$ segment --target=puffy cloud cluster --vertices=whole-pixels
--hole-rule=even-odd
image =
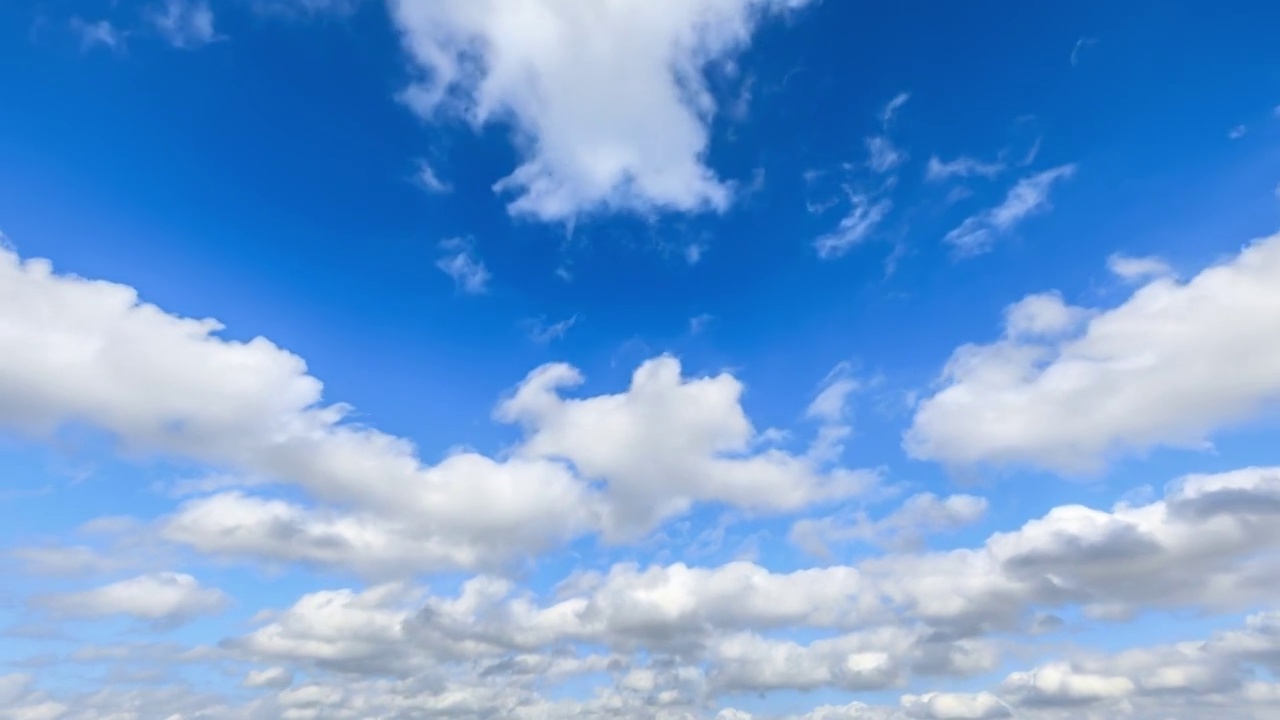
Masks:
[[[1154,277],[1117,308],[1097,310],[1067,306],[1058,295],[1033,295],[1010,308],[1004,336],[993,344],[963,346],[951,357],[941,379],[942,389],[920,403],[904,444],[911,455],[956,465],[985,464],[1033,466],[1063,472],[1094,471],[1113,455],[1142,451],[1156,446],[1203,447],[1213,431],[1248,420],[1280,401],[1280,366],[1270,360],[1280,354],[1280,235],[1248,244],[1240,253],[1180,283],[1158,264],[1112,261],[1115,271],[1128,278]]]
[[[527,436],[501,460],[472,452],[458,452],[433,465],[422,461],[410,441],[343,421],[349,408],[323,402],[321,381],[308,374],[303,360],[261,337],[245,342],[221,339],[217,321],[182,318],[143,302],[130,287],[56,274],[45,260],[21,261],[12,251],[0,250],[0,344],[12,350],[0,356],[0,425],[45,435],[68,421],[104,428],[131,451],[165,453],[256,477],[297,484],[319,501],[352,508],[341,512],[230,490],[191,499],[163,524],[164,535],[210,553],[355,567],[372,574],[418,569],[490,567],[549,548],[585,533],[602,532],[610,539],[636,537],[698,502],[718,502],[763,512],[794,511],[816,502],[850,497],[875,483],[875,473],[827,466],[819,459],[764,447],[741,406],[742,384],[730,375],[685,379],[675,358],[661,356],[641,365],[626,392],[583,399],[566,399],[560,393],[583,379],[576,369],[559,363],[534,370],[497,409],[496,417],[522,426]]]
[[[807,5],[811,0],[613,0],[390,0],[391,11],[419,77],[403,94],[405,101],[425,118],[458,112],[476,127],[498,122],[509,124],[522,159],[520,165],[494,188],[514,194],[510,212],[549,221],[571,221],[581,215],[600,210],[637,212],[723,210],[731,201],[734,189],[705,164],[710,122],[718,107],[704,77],[708,65],[730,63],[750,42],[754,29],[765,18]]]

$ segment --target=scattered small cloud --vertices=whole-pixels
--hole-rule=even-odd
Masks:
[[[1028,217],[1051,209],[1049,197],[1054,185],[1075,175],[1077,168],[1076,164],[1065,164],[1022,179],[1011,189],[1001,204],[982,213],[968,218],[945,236],[945,242],[951,245],[959,256],[971,256],[989,252],[997,237],[1010,231]]]
[[[548,344],[553,341],[562,339],[567,333],[579,320],[579,316],[575,314],[556,323],[548,323],[545,318],[535,318],[526,320],[524,324],[530,340],[538,344]]]
[[[851,207],[848,213],[841,221],[836,230],[820,237],[813,243],[820,258],[827,259],[839,257],[866,240],[892,209],[892,202],[886,199],[874,200],[868,195],[851,193],[849,197]]]
[[[1077,40],[1070,55],[1070,62],[1073,67],[1078,65],[1085,49],[1098,44],[1099,40],[1091,37],[1082,37]]]
[[[453,189],[451,184],[441,179],[430,163],[424,159],[419,159],[415,179],[418,184],[429,193],[436,194],[449,194]]]
[[[1114,274],[1127,282],[1139,282],[1158,277],[1169,277],[1175,274],[1170,266],[1163,260],[1157,257],[1135,257],[1117,253],[1111,255],[1107,260],[1107,267]]]
[[[437,268],[451,277],[460,291],[473,295],[486,293],[491,276],[485,265],[475,253],[472,240],[466,238],[456,237],[443,240],[439,246],[445,253],[436,263]]]
[[[910,93],[905,91],[898,94],[886,104],[881,113],[881,119],[882,125],[887,126],[891,123],[897,114],[910,98]]]
[[[125,33],[116,28],[110,21],[102,20],[91,22],[75,17],[70,22],[71,29],[79,36],[82,50],[87,51],[100,46],[114,51],[124,49]]]
[[[1232,140],[1236,140],[1242,138],[1247,134],[1248,130],[1246,125],[1241,124],[1230,129],[1227,134],[1227,137]]]
[[[157,9],[150,14],[149,21],[172,46],[181,49],[196,49],[219,39],[214,27],[214,14],[205,0],[166,0],[162,9]]]
[[[933,182],[939,182],[954,178],[965,178],[974,177],[995,178],[1007,168],[1002,162],[987,162],[966,156],[962,156],[950,161],[944,161],[934,154],[929,160],[926,169],[926,180]]]
[[[710,314],[704,313],[689,319],[689,334],[693,336],[698,336],[705,332],[710,323],[714,320],[714,316]]]
[[[894,145],[890,138],[884,135],[866,137],[866,145],[868,153],[867,166],[877,173],[883,174],[897,168],[906,158],[906,154]]]
[[[695,265],[699,263],[707,250],[707,245],[694,242],[684,247],[684,257],[688,265]]]

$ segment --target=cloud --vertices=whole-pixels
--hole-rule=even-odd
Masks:
[[[1228,131],[1227,137],[1232,140],[1242,139],[1247,134],[1248,130],[1247,126],[1242,124],[1235,126]]]
[[[1105,311],[1066,307],[1057,296],[1032,296],[1011,308],[1003,338],[989,345],[965,345],[954,352],[940,379],[941,389],[920,403],[904,442],[910,456],[960,465],[979,463],[1031,466],[1067,473],[1096,471],[1111,456],[1162,446],[1200,448],[1215,430],[1250,419],[1280,399],[1280,366],[1265,359],[1280,355],[1280,235],[1256,241],[1226,262],[1207,268],[1184,284],[1166,275],[1149,281],[1120,306]],[[1046,314],[1050,322],[1037,337],[1024,332],[1027,303],[1058,307]]]
[[[458,113],[477,128],[492,123],[509,124],[522,159],[518,167],[493,187],[514,196],[508,207],[511,214],[554,222],[570,222],[580,216],[598,212],[679,212],[722,211],[730,205],[734,189],[705,164],[711,120],[718,110],[703,73],[708,65],[730,61],[749,45],[754,28],[767,17],[805,6],[808,0],[696,0],[658,3],[632,0],[600,4],[591,0],[441,0],[437,2],[391,1],[391,10],[418,77],[403,93],[404,102],[426,119]]]
[[[1073,67],[1078,65],[1085,49],[1091,46],[1097,45],[1100,41],[1096,38],[1088,37],[1080,37],[1073,47],[1070,57],[1070,62]]]
[[[869,136],[865,141],[868,153],[867,166],[876,173],[884,174],[898,167],[907,157],[905,153],[895,146],[891,139],[884,135]]]
[[[866,240],[892,209],[892,202],[886,199],[873,200],[869,195],[850,193],[849,198],[851,207],[849,213],[843,218],[834,232],[821,236],[813,244],[820,258],[827,259],[839,257]]]
[[[417,166],[416,180],[419,185],[428,192],[434,194],[447,194],[453,191],[452,185],[440,178],[430,163],[424,159],[419,159]]]
[[[87,22],[76,16],[70,22],[71,29],[80,37],[82,49],[87,50],[100,46],[112,50],[124,49],[125,33],[119,30],[110,22],[106,20]]]
[[[183,573],[163,572],[144,575],[84,591],[42,597],[37,601],[40,606],[59,616],[78,618],[98,618],[116,616],[126,616],[161,625],[181,624],[203,615],[217,614],[228,606],[230,599],[218,589],[202,587],[194,577]]]
[[[533,342],[540,344],[546,344],[563,338],[570,329],[578,322],[579,316],[575,314],[563,320],[548,324],[544,319],[538,318],[525,321],[529,337]]]
[[[863,512],[851,520],[835,517],[801,519],[793,525],[788,538],[791,543],[814,555],[825,557],[831,555],[830,546],[854,542],[870,543],[897,549],[911,549],[918,545],[926,535],[958,529],[976,522],[985,515],[988,505],[985,499],[968,495],[957,495],[941,498],[931,493],[921,493],[908,499],[902,507],[880,520],[872,520]]]
[[[970,217],[943,238],[961,256],[972,256],[990,251],[996,239],[1012,230],[1025,219],[1033,215],[1048,211],[1052,207],[1049,202],[1050,191],[1057,182],[1073,177],[1076,172],[1076,164],[1067,164],[1022,179],[1010,190],[1001,204],[978,215]]]
[[[720,502],[761,511],[795,510],[813,503],[838,499],[866,491],[874,482],[874,473],[842,469],[826,470],[813,460],[774,449],[751,452],[758,436],[741,407],[742,384],[730,375],[686,379],[676,358],[665,356],[644,362],[634,373],[626,393],[567,400],[560,393],[582,383],[584,377],[569,365],[553,364],[534,370],[496,411],[497,419],[522,425],[526,434],[515,456],[567,460],[584,478],[605,480],[611,500],[604,520],[605,536],[620,539],[644,532],[660,520],[685,511],[693,502]]]
[[[1169,277],[1176,275],[1171,267],[1163,260],[1157,257],[1135,257],[1116,253],[1108,257],[1107,262],[1108,269],[1118,277],[1128,282],[1140,282],[1154,278]]]
[[[259,337],[245,342],[222,339],[218,322],[179,317],[140,301],[132,287],[56,274],[45,260],[22,261],[8,250],[0,252],[0,345],[13,350],[0,355],[0,426],[45,437],[71,421],[109,432],[130,455],[160,454],[271,482],[295,485],[316,505],[257,497],[235,490],[192,499],[158,526],[164,536],[221,555],[371,568],[374,573],[401,568],[487,567],[530,556],[587,533],[601,532],[611,540],[635,537],[698,503],[719,503],[760,513],[790,512],[863,493],[878,482],[878,472],[835,466],[827,459],[765,447],[741,405],[743,384],[730,374],[685,378],[678,360],[665,355],[640,364],[625,392],[567,399],[562,392],[583,381],[579,370],[562,363],[533,370],[496,409],[497,419],[520,426],[522,437],[498,459],[467,451],[452,452],[435,464],[423,463],[410,441],[346,421],[349,407],[322,402],[323,387],[300,358]]]
[[[971,694],[941,693],[934,692],[921,695],[903,695],[900,701],[903,707],[911,717],[926,720],[992,720],[1011,717],[1012,713],[1007,704],[988,691]]]
[[[888,102],[883,109],[881,113],[881,124],[886,127],[890,125],[903,106],[907,103],[911,96],[909,92],[901,92]]]
[[[150,13],[148,20],[155,28],[172,46],[182,49],[193,49],[201,47],[219,39],[214,27],[214,14],[205,0],[165,0],[164,6]]]
[[[293,684],[294,676],[292,672],[282,667],[273,667],[265,669],[250,671],[243,680],[242,686],[248,688],[266,688],[279,689],[286,688]]]
[[[486,293],[491,276],[484,264],[475,254],[471,241],[465,238],[451,238],[440,242],[440,248],[446,252],[436,263],[437,268],[451,277],[460,291],[473,295]]]
[[[929,158],[926,170],[926,180],[933,182],[939,182],[954,178],[982,177],[987,178],[995,178],[1007,168],[1002,162],[986,162],[967,156],[962,156],[950,161],[942,161],[938,156],[934,155]]]

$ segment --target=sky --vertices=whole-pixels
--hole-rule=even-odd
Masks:
[[[1280,6],[1258,1],[880,3],[790,0],[8,0],[0,15],[0,720],[351,720],[631,718],[661,720],[1264,720],[1280,713],[1280,209]]]

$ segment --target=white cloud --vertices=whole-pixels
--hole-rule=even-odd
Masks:
[[[419,159],[417,166],[416,180],[420,186],[428,192],[434,194],[447,194],[453,191],[452,185],[440,178],[436,171],[428,161],[424,159]]]
[[[205,0],[165,0],[164,6],[150,13],[148,19],[160,34],[175,48],[192,49],[201,47],[219,39],[214,26],[214,14]]]
[[[436,263],[437,268],[451,277],[460,291],[469,294],[482,294],[487,292],[490,274],[483,262],[477,257],[470,241],[465,238],[450,238],[440,242],[440,247],[445,253]]]
[[[38,601],[41,606],[60,616],[82,618],[95,618],[115,616],[126,616],[163,625],[187,622],[199,616],[219,613],[229,605],[229,598],[218,589],[202,587],[193,576],[181,573],[164,572],[144,575],[84,591],[44,597]]]
[[[118,50],[124,48],[125,33],[117,29],[110,21],[102,20],[91,22],[85,21],[78,17],[74,17],[70,22],[71,29],[79,35],[82,49],[87,50],[97,46],[101,46],[111,50]]]
[[[1232,140],[1242,139],[1247,134],[1248,130],[1247,126],[1242,124],[1235,126],[1228,131],[1227,137]]]
[[[626,393],[567,400],[560,393],[583,382],[580,372],[565,364],[553,364],[535,370],[497,410],[497,418],[524,426],[526,434],[517,457],[567,459],[585,478],[606,480],[610,501],[604,526],[607,534],[616,538],[646,531],[661,519],[681,513],[696,501],[714,501],[757,510],[795,510],[819,501],[838,499],[865,491],[874,481],[874,473],[841,469],[823,470],[812,460],[773,449],[751,453],[757,435],[740,404],[743,385],[729,374],[686,380],[676,359],[666,356],[643,363],[635,372]]]
[[[546,344],[563,338],[572,327],[578,322],[579,316],[575,314],[565,319],[554,323],[547,323],[545,319],[539,318],[528,320],[525,324],[530,339],[534,342],[540,344]]]
[[[892,203],[888,200],[873,200],[870,196],[863,194],[849,193],[850,211],[841,221],[837,229],[833,232],[818,238],[813,244],[820,258],[827,259],[839,257],[866,240],[892,209]]]
[[[1087,47],[1098,44],[1098,39],[1090,37],[1080,37],[1073,47],[1070,57],[1070,62],[1073,67],[1078,65],[1083,52]]]
[[[686,379],[677,360],[661,356],[638,367],[626,392],[579,399],[563,398],[560,392],[582,380],[576,368],[557,363],[534,370],[497,409],[497,418],[521,425],[525,435],[498,460],[472,452],[454,452],[436,464],[424,464],[409,441],[345,421],[348,407],[322,403],[322,385],[299,358],[258,337],[245,343],[221,339],[217,321],[181,318],[139,301],[133,288],[54,274],[48,262],[0,254],[0,344],[13,350],[0,355],[0,426],[45,436],[67,422],[83,422],[112,434],[131,453],[163,453],[246,476],[301,486],[311,500],[342,506],[343,512],[230,492],[194,499],[160,525],[165,536],[217,554],[373,568],[375,573],[406,567],[486,566],[529,555],[599,530],[611,539],[632,537],[700,502],[723,503],[756,512],[788,512],[861,493],[878,481],[878,473],[833,466],[825,459],[765,448],[740,403],[743,385],[730,374]]]
[[[1012,713],[1007,705],[996,696],[988,692],[969,694],[943,693],[932,692],[921,695],[904,695],[901,699],[902,706],[911,717],[927,720],[991,720],[1010,717]]]
[[[286,688],[293,684],[294,676],[292,672],[282,667],[273,667],[250,671],[243,680],[242,685],[247,688]]]
[[[790,542],[813,555],[828,556],[832,545],[854,542],[872,543],[900,549],[918,545],[925,535],[958,529],[978,521],[985,515],[988,505],[985,499],[968,495],[957,495],[941,498],[931,493],[921,493],[911,497],[899,509],[879,520],[872,520],[864,513],[857,514],[851,521],[838,517],[808,518],[796,521],[789,534]]]
[[[422,116],[435,119],[441,111],[461,113],[476,127],[495,122],[510,123],[523,161],[494,189],[515,194],[509,212],[548,221],[568,222],[584,214],[600,211],[720,211],[730,204],[733,189],[705,165],[710,121],[717,109],[703,73],[707,65],[731,60],[749,44],[754,27],[766,17],[801,7],[809,0],[620,0],[603,4],[590,0],[392,0],[392,13],[420,76],[402,96]]]
[[[1114,274],[1125,281],[1132,282],[1144,281],[1153,278],[1167,277],[1175,275],[1171,267],[1163,260],[1157,257],[1134,257],[1117,253],[1108,257],[1107,262],[1108,269]]]
[[[961,465],[979,463],[1029,465],[1065,472],[1091,471],[1101,466],[1110,455],[1162,446],[1201,447],[1214,430],[1250,419],[1280,399],[1280,367],[1267,359],[1280,356],[1280,235],[1257,241],[1226,262],[1206,269],[1185,283],[1162,276],[1137,289],[1125,303],[1108,311],[1060,307],[1061,330],[1069,331],[1072,317],[1090,316],[1079,331],[1034,338],[1019,332],[1018,312],[1012,310],[1004,338],[990,345],[964,345],[953,354],[942,375],[942,389],[919,405],[904,444],[911,456]]]
[[[881,113],[881,124],[886,127],[890,125],[900,110],[909,100],[911,96],[909,92],[901,92],[893,98],[886,104]]]
[[[875,172],[881,174],[886,173],[898,167],[906,158],[906,154],[896,146],[888,136],[881,135],[867,137],[865,141],[868,153],[867,166]]]
[[[986,162],[967,156],[962,156],[950,161],[942,161],[938,156],[934,155],[929,158],[926,170],[926,180],[933,182],[939,182],[954,178],[982,177],[987,178],[994,178],[1005,170],[1006,166],[1000,162]]]
[[[1073,177],[1076,172],[1076,164],[1066,164],[1022,179],[1011,189],[1001,204],[982,213],[969,218],[946,235],[944,239],[960,256],[972,256],[990,251],[997,238],[1011,231],[1026,218],[1050,210],[1049,195],[1054,185],[1060,181]]]

